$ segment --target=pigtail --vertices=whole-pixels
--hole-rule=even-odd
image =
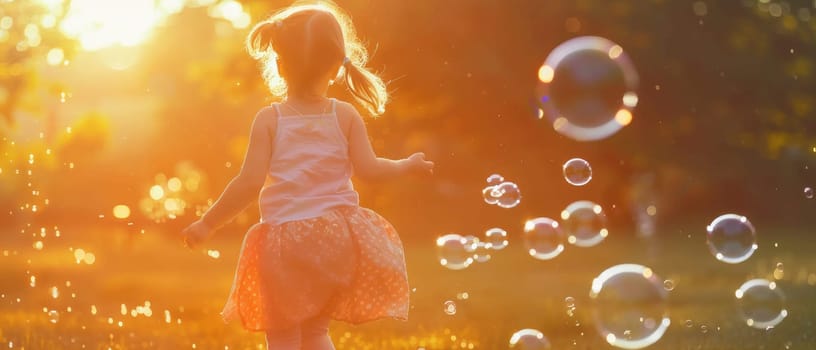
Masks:
[[[275,38],[278,27],[275,23],[281,23],[279,22],[262,21],[255,25],[247,37],[246,44],[247,50],[252,57],[260,60],[269,55],[274,53],[272,49],[272,44]]]
[[[369,111],[372,115],[377,116],[383,114],[385,110],[385,105],[388,99],[388,94],[385,83],[379,76],[365,68],[355,64],[346,58],[344,62],[344,68],[345,72],[344,79],[347,87],[356,100]]]
[[[287,89],[286,83],[278,71],[277,60],[278,58],[273,45],[278,39],[282,30],[283,24],[281,20],[275,20],[272,19],[260,22],[253,27],[246,39],[246,49],[250,55],[261,63],[263,77],[269,87],[270,91],[274,96],[281,97],[286,95]]]

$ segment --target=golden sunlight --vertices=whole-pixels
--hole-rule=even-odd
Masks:
[[[93,51],[115,46],[131,47],[139,45],[149,38],[154,28],[162,24],[169,16],[179,12],[187,6],[208,6],[210,17],[228,20],[236,28],[246,28],[250,24],[251,18],[240,3],[234,0],[168,0],[146,1],[118,0],[74,0],[67,2],[60,0],[37,0],[55,15],[64,14],[64,18],[59,25],[60,30],[66,35],[77,39],[84,50]],[[54,26],[56,16],[50,15],[43,18],[43,27]]]
[[[77,38],[84,49],[91,51],[117,45],[128,46],[134,46],[140,44],[147,38],[154,27],[168,15],[182,9],[183,1],[162,1],[156,2],[148,1],[112,0],[72,0],[66,12],[65,17],[61,24],[60,29],[67,35]]]

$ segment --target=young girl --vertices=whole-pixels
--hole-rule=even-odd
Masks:
[[[434,165],[421,152],[400,160],[378,158],[372,149],[363,119],[351,104],[326,97],[328,86],[338,78],[344,80],[354,98],[372,114],[382,114],[388,96],[382,79],[364,68],[367,58],[366,50],[358,40],[348,17],[329,1],[291,5],[256,25],[247,38],[248,51],[263,64],[263,74],[273,93],[284,101],[259,110],[253,122],[248,149],[240,172],[229,184],[216,202],[200,219],[184,229],[182,233],[187,246],[196,246],[212,235],[214,231],[230,220],[260,194],[261,222],[251,227],[245,236],[233,285],[222,314],[226,320],[240,320],[245,329],[265,332],[269,350],[303,349],[316,350],[335,349],[328,335],[328,320],[341,320],[355,324],[387,317],[403,320],[407,318],[409,294],[402,244],[392,225],[373,211],[359,207],[358,195],[350,180],[352,173],[363,179],[387,178],[411,172],[430,173]]]

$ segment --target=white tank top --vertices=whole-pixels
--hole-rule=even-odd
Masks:
[[[341,206],[359,206],[359,198],[351,183],[352,169],[348,149],[348,142],[339,125],[336,115],[336,99],[331,99],[331,113],[282,116],[278,103],[273,105],[278,115],[277,129],[273,142],[273,148],[268,175],[270,182],[260,193],[259,202],[262,222],[270,223],[275,225],[291,221],[317,217]]]

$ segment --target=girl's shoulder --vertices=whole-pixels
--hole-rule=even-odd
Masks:
[[[335,111],[337,115],[338,119],[344,120],[346,119],[359,118],[360,114],[354,106],[354,105],[346,101],[335,99],[336,103],[336,107]]]
[[[278,111],[275,105],[265,106],[259,109],[254,118],[253,123],[253,127],[262,127],[268,130],[270,135],[274,135],[277,127],[278,121]]]
[[[350,103],[335,98],[336,104],[335,109],[335,113],[337,120],[338,124],[348,140],[350,136],[353,123],[354,125],[355,119],[361,118],[355,107]]]

